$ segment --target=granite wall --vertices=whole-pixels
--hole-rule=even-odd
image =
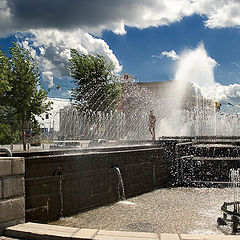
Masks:
[[[112,149],[99,152],[78,153],[61,155],[41,156],[32,156],[26,158],[26,221],[45,222],[56,219],[63,216],[66,216],[95,207],[100,206],[118,201],[122,190],[118,189],[119,185],[119,181],[116,168],[119,168],[123,179],[126,197],[130,197],[145,193],[161,187],[167,187],[171,185],[171,155],[168,148],[150,146],[147,148],[124,148],[112,151]]]
[[[11,158],[13,157],[0,157],[0,236],[4,228],[11,226],[16,224],[25,222],[25,192],[24,175],[25,171],[24,162],[24,158],[17,157]]]

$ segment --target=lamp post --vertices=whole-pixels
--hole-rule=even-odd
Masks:
[[[227,104],[233,107],[236,115],[237,117],[237,107],[231,103],[228,102]]]

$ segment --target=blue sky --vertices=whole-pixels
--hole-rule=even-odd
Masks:
[[[19,40],[25,48],[30,50],[33,56],[37,61],[42,74],[41,82],[45,89],[50,89],[49,97],[69,98],[69,90],[74,86],[67,74],[67,70],[70,48],[75,48],[83,54],[101,54],[114,63],[116,74],[122,74],[126,72],[136,77],[138,81],[165,81],[174,79],[183,54],[186,50],[195,51],[202,42],[207,56],[217,63],[214,69],[214,77],[219,89],[219,99],[226,101],[232,101],[238,103],[240,96],[240,49],[239,45],[240,39],[240,2],[236,0],[151,0],[121,0],[117,1],[105,0],[78,1],[74,0],[51,1],[45,0],[40,1],[24,0],[1,0],[0,7],[0,45],[3,51],[7,51],[11,41]],[[61,86],[60,92],[56,88],[57,84]]]
[[[240,37],[240,28],[232,28],[210,29],[204,26],[204,17],[195,14],[194,16],[186,17],[182,20],[169,26],[163,26],[155,28],[151,27],[146,29],[140,30],[136,28],[126,28],[127,34],[125,35],[117,35],[109,31],[105,31],[102,37],[114,52],[123,68],[123,72],[128,72],[136,76],[139,81],[165,81],[174,78],[174,74],[176,69],[176,63],[167,57],[157,58],[153,56],[162,53],[160,52],[175,50],[175,52],[179,54],[186,49],[195,49],[202,41],[209,56],[217,61],[218,65],[215,69],[215,80],[225,85],[238,82],[239,84],[240,76],[240,49],[239,45]]]

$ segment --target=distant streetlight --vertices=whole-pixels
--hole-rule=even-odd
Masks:
[[[235,112],[237,116],[237,107],[234,105],[230,103],[226,103],[229,105],[233,107],[235,111]]]

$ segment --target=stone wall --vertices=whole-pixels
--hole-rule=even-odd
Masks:
[[[0,236],[4,228],[11,226],[16,224],[25,222],[25,194],[24,173],[25,173],[24,158],[16,157],[12,158],[4,157],[0,157]]]
[[[120,169],[125,187],[125,194],[127,198],[148,192],[157,188],[170,186],[171,157],[166,148],[150,146],[147,148],[139,147],[133,148],[105,149],[105,151],[100,152],[78,153],[61,155],[39,156],[26,157],[26,220],[36,222],[45,222],[69,215],[95,207],[115,202],[119,200],[119,180],[116,168]]]

